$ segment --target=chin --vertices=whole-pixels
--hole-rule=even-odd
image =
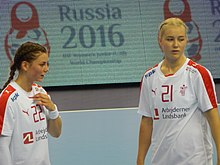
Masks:
[[[37,79],[36,82],[42,82],[44,80],[42,79]]]

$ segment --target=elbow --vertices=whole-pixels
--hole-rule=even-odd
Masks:
[[[55,138],[59,138],[61,135],[61,130],[59,131],[55,131],[57,132],[50,133],[51,136]]]
[[[58,133],[57,132],[55,136],[53,137],[58,138],[61,136],[61,131],[62,133],[61,129]]]

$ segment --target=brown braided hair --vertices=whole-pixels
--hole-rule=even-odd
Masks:
[[[28,42],[23,43],[17,50],[15,54],[13,62],[10,67],[10,72],[9,77],[7,81],[4,85],[1,91],[13,80],[16,70],[20,71],[19,70],[21,69],[21,65],[23,61],[26,61],[30,63],[34,61],[38,56],[36,55],[40,52],[45,53],[47,53],[47,49],[43,46],[37,43],[32,42],[28,41]]]

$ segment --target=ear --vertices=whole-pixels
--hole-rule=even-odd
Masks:
[[[27,71],[29,69],[30,65],[30,63],[26,61],[22,61],[21,65],[21,69],[25,71]]]
[[[161,40],[158,36],[158,44],[162,52],[163,52],[162,45],[161,44]]]
[[[157,37],[158,44],[162,52],[163,52],[162,46],[161,43],[161,31],[159,31]]]

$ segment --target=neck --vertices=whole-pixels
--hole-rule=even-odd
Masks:
[[[181,57],[181,58],[175,61],[172,61],[165,58],[161,66],[161,70],[165,75],[170,74],[174,74],[182,67],[185,62],[187,58],[184,56]]]
[[[15,81],[21,88],[27,92],[30,92],[32,90],[32,86],[33,82],[31,82],[19,75],[17,79]]]

